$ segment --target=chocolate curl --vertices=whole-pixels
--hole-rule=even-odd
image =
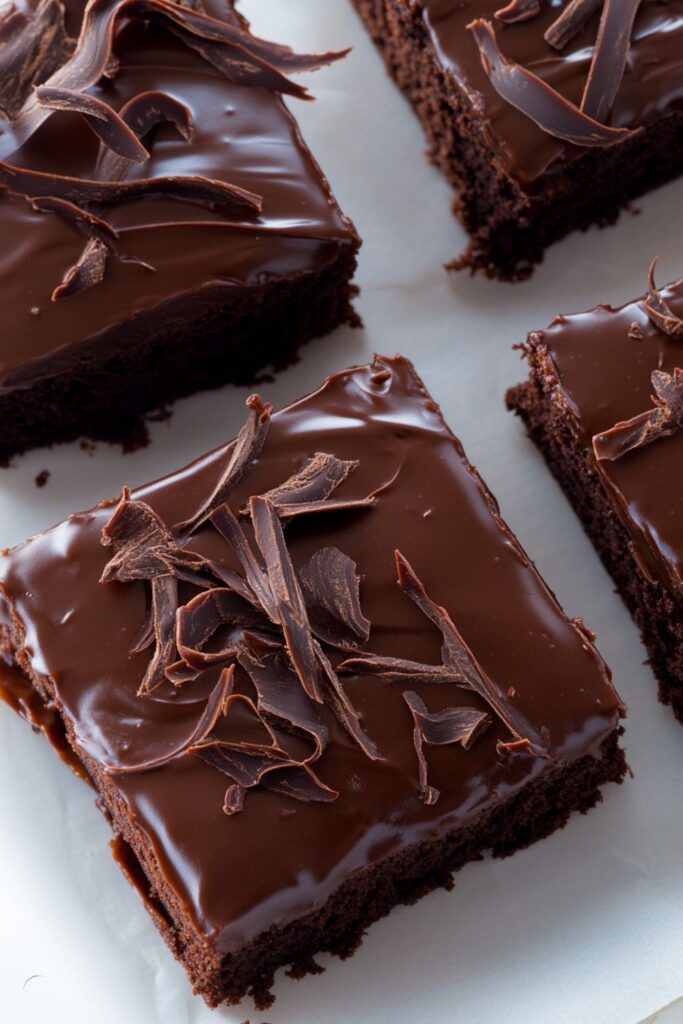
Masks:
[[[245,573],[247,590],[243,590],[243,595],[257,607],[263,610],[272,623],[279,624],[279,613],[272,592],[269,580],[256,559],[244,533],[236,517],[229,506],[225,504],[218,508],[210,517],[211,523],[232,547]]]
[[[267,498],[256,496],[250,499],[250,510],[257,544],[263,557],[270,587],[273,597],[278,621],[281,627],[292,665],[307,695],[316,702],[322,703],[321,674],[302,592],[288,552],[281,524],[274,506]]]
[[[290,81],[277,67],[286,65],[290,70],[310,70],[341,58],[345,53],[297,56],[287,49],[253,38],[243,29],[165,0],[89,0],[84,11],[79,39],[73,52],[44,82],[51,87],[84,93],[112,70],[112,53],[114,32],[117,21],[123,18],[138,18],[162,23],[205,60],[232,82],[270,89],[305,99],[309,98],[306,90]],[[35,95],[29,95],[15,118],[4,122],[5,134],[0,137],[0,160],[4,159],[26,142],[52,112],[40,105]]]
[[[651,378],[654,394],[652,398],[655,407],[626,421],[618,423],[607,431],[593,437],[593,448],[596,459],[600,461],[615,461],[630,451],[643,447],[663,437],[671,435],[683,426],[683,370],[677,367],[672,374],[657,370],[653,371]]]
[[[485,672],[457,629],[444,608],[436,604],[428,595],[425,588],[404,556],[398,550],[395,553],[399,585],[403,591],[439,630],[442,636],[442,657],[444,665],[459,674],[458,685],[477,694],[487,703],[514,737],[514,742],[498,743],[500,753],[522,753],[547,760],[553,760],[547,749],[545,731],[538,732],[524,716],[514,708],[509,699]]]
[[[138,138],[143,138],[154,127],[162,123],[173,123],[182,137],[189,141],[193,130],[192,116],[188,108],[173,97],[158,91],[148,91],[133,98],[121,108],[120,117],[128,130],[132,130]],[[76,263],[66,273],[62,282],[53,292],[52,301],[74,294],[101,283],[104,278],[109,252],[99,239],[92,237],[85,247]],[[130,165],[130,160],[101,144],[95,169],[95,178],[116,181],[124,178]],[[150,265],[135,260],[151,271]],[[128,260],[132,258],[121,256],[117,253],[121,259]]]
[[[642,0],[603,0],[602,14],[592,60],[581,103],[581,111],[600,122],[605,122],[611,111],[624,75],[635,17]]]
[[[113,226],[93,213],[80,207],[69,201],[50,196],[41,196],[31,201],[32,208],[39,212],[52,213],[57,214],[74,226],[92,241],[97,242],[107,250],[114,249],[114,243],[119,236]]]
[[[649,270],[649,289],[648,294],[642,305],[652,323],[661,331],[674,340],[683,340],[683,320],[676,316],[663,298],[662,294],[656,287],[654,279],[654,273],[658,258],[652,260]]]
[[[75,112],[81,114],[92,130],[102,143],[123,159],[140,164],[149,158],[149,153],[123,119],[107,104],[91,95],[64,88],[42,86],[35,89],[35,97],[40,106],[51,111]]]
[[[386,657],[370,653],[363,653],[345,660],[337,668],[338,673],[360,675],[371,674],[388,683],[428,683],[432,684],[455,683],[461,681],[461,673],[444,665],[431,665],[398,658]]]
[[[360,602],[360,580],[355,562],[335,547],[327,547],[316,551],[298,572],[307,608],[314,632],[323,639],[335,646],[368,642],[371,624],[363,613]]]
[[[328,453],[317,453],[304,463],[302,467],[285,482],[263,495],[277,508],[282,505],[287,506],[317,502],[328,498],[336,489],[360,464],[356,461],[343,461]],[[241,514],[248,514],[248,505],[240,510]]]
[[[272,641],[260,634],[247,630],[243,631],[242,640],[238,647],[237,660],[255,687],[259,712],[266,718],[287,731],[302,735],[313,741],[316,757],[321,755],[328,741],[329,735],[328,730],[321,716],[319,706],[309,698],[303,690],[296,675],[284,660],[281,641]]]
[[[545,41],[555,49],[562,50],[586,25],[590,19],[602,6],[604,0],[570,0],[556,20],[549,26],[544,35]]]
[[[323,671],[323,683],[326,701],[335,715],[338,721],[367,757],[372,761],[384,760],[383,756],[375,744],[367,735],[361,724],[360,717],[347,695],[342,684],[319,643],[314,641],[313,646]]]
[[[96,203],[118,203],[158,195],[211,207],[215,205],[235,204],[259,211],[262,199],[254,194],[224,182],[199,176],[170,176],[119,181],[101,181],[35,171],[0,162],[0,185],[4,185],[12,193],[29,198],[49,196],[68,200],[80,206]]]
[[[230,666],[222,672],[219,680],[209,696],[204,709],[195,727],[189,737],[166,754],[135,765],[125,766],[104,765],[104,770],[109,774],[126,774],[154,769],[169,763],[179,757],[189,753],[190,749],[206,741],[216,725],[221,715],[225,714],[228,700],[232,692],[234,683],[234,666]]]
[[[528,20],[537,16],[540,12],[540,0],[511,0],[506,6],[495,11],[494,16],[496,19],[506,24],[512,24]]]
[[[138,696],[147,696],[153,692],[165,681],[167,668],[174,662],[176,653],[174,632],[176,611],[178,607],[178,599],[177,580],[172,576],[157,576],[152,581],[152,608],[154,628],[155,650],[137,692]]]
[[[531,71],[505,57],[499,49],[492,23],[483,19],[476,19],[467,26],[472,32],[479,49],[482,64],[494,88],[503,99],[537,124],[542,130],[555,137],[583,147],[605,146],[620,141],[634,134],[632,130],[609,127],[596,121],[565,98]]]
[[[235,742],[223,740],[209,740],[192,746],[187,752],[198,757],[207,764],[229,776],[234,782],[226,791],[223,809],[228,816],[243,810],[246,792],[260,785],[273,791],[306,802],[329,802],[338,798],[338,792],[325,785],[317,776],[309,764],[318,757],[316,753],[304,761],[298,761],[282,748],[274,731],[249,697],[239,694],[232,694],[225,703],[225,715],[229,714],[230,707],[237,703],[242,704],[255,718],[265,732],[269,742],[264,743]]]
[[[176,617],[176,645],[179,657],[190,669],[199,671],[236,657],[239,649],[240,637],[234,637],[224,646],[218,650],[206,651],[206,645],[219,629],[225,626],[241,629],[245,627],[256,628],[263,624],[262,618],[234,592],[224,588],[214,588],[197,595],[184,606],[178,609]]]
[[[459,744],[467,751],[491,724],[490,716],[475,709],[463,707],[449,708],[437,713],[430,713],[417,693],[410,691],[405,691],[403,697],[411,712],[414,721],[413,740],[418,760],[421,798],[425,804],[432,805],[436,803],[440,795],[439,791],[428,783],[428,767],[424,750],[424,745],[440,745]]]
[[[35,86],[50,77],[69,56],[75,44],[67,35],[64,20],[64,6],[59,0],[42,0],[33,12],[26,12],[14,9],[0,20],[0,110],[7,120],[16,117]]]
[[[246,402],[249,414],[232,447],[228,461],[211,495],[200,506],[191,517],[175,525],[174,530],[179,533],[189,535],[201,526],[222,505],[227,501],[249,466],[259,455],[267,436],[272,410],[272,404],[264,403],[259,395],[255,394],[249,397]]]

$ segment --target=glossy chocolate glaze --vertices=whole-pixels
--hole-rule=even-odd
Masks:
[[[558,317],[547,330],[531,337],[534,345],[547,345],[550,364],[547,371],[557,380],[558,393],[582,443],[592,450],[592,437],[652,407],[651,373],[658,368],[668,372],[683,366],[683,342],[675,340],[658,330],[650,321],[639,300],[616,309],[604,305],[584,314]],[[642,448],[627,453],[614,462],[596,462],[597,469],[616,510],[632,538],[638,558],[649,578],[659,580],[680,598],[683,594],[683,523],[680,513],[683,503],[683,480],[678,469],[683,458],[683,434],[682,430]],[[683,316],[683,280],[661,291],[676,315]],[[631,324],[638,324],[643,338],[629,337]]]
[[[104,283],[51,303],[51,293],[83,251],[84,237],[56,214],[35,213],[25,200],[0,194],[0,307],[4,313],[0,350],[0,393],[61,371],[86,352],[103,352],[108,343],[126,346],[120,326],[140,312],[195,294],[192,316],[199,319],[218,285],[224,303],[231,292],[277,277],[322,269],[336,258],[340,246],[357,245],[355,230],[338,208],[323,175],[302,140],[295,122],[281,99],[269,90],[233,85],[163,28],[126,21],[118,26],[115,49],[122,66],[114,79],[104,79],[92,92],[117,109],[140,91],[163,90],[190,108],[196,129],[190,143],[168,124],[157,129],[150,141],[151,159],[129,171],[129,178],[193,173],[231,182],[264,197],[261,215],[234,206],[229,227],[222,213],[172,199],[147,199],[119,204],[104,214],[121,233],[120,252],[133,254],[156,268],[156,272],[110,258]],[[98,141],[79,115],[56,113],[8,161],[18,166],[84,177],[92,176]],[[68,28],[76,34],[85,0],[66,0]],[[220,0],[207,4],[209,15],[237,18]],[[32,7],[36,0],[18,0],[18,8]]]
[[[275,415],[265,447],[230,499],[237,510],[248,496],[275,487],[316,450],[361,462],[336,496],[358,498],[398,474],[372,509],[299,518],[287,527],[287,541],[297,567],[322,546],[334,544],[356,561],[362,578],[361,601],[372,626],[368,651],[437,664],[440,660],[440,636],[397,585],[393,550],[400,547],[436,601],[443,603],[486,671],[505,691],[512,686],[519,709],[538,727],[547,727],[549,748],[560,763],[594,752],[617,724],[622,710],[606,667],[588,639],[563,613],[497,512],[496,505],[406,360],[397,357],[335,375],[317,392]],[[372,763],[325,710],[332,740],[315,767],[320,778],[341,792],[335,803],[301,803],[262,789],[249,793],[243,812],[229,818],[221,810],[227,778],[197,759],[185,755],[157,770],[113,777],[137,826],[147,835],[165,875],[181,895],[199,929],[213,936],[222,950],[234,949],[271,925],[286,922],[321,904],[347,875],[413,842],[467,821],[553,766],[553,762],[523,757],[503,763],[496,753],[496,740],[511,738],[497,721],[469,752],[457,747],[428,748],[430,780],[442,792],[438,803],[428,808],[420,799],[411,717],[401,691],[414,687],[432,712],[453,704],[485,708],[479,698],[452,685],[390,685],[365,675],[345,678],[346,690],[386,760]],[[17,547],[3,559],[0,575],[10,602],[26,630],[25,646],[35,673],[53,678],[57,697],[84,751],[97,761],[130,765],[161,754],[191,732],[212,682],[207,678],[175,692],[170,685],[155,700],[135,696],[150,654],[127,655],[145,614],[144,584],[97,583],[110,552],[99,543],[114,503],[109,502]],[[189,517],[212,490],[229,450],[221,447],[185,469],[137,491],[168,524]],[[231,552],[210,526],[193,538],[192,549],[232,565]]]
[[[507,57],[526,66],[576,105],[580,103],[591,60],[599,16],[594,14],[589,23],[560,53],[551,47],[542,36],[564,7],[564,0],[541,0],[541,14],[526,21],[505,25],[492,17],[503,5],[495,0],[420,0],[414,5],[422,13],[440,61],[485,117],[488,137],[504,170],[513,175],[527,191],[535,191],[543,186],[537,179],[585,152],[581,148],[552,137],[503,100],[493,88],[483,68],[475,42],[466,25],[475,18],[492,19],[500,47]],[[614,127],[646,126],[669,112],[683,110],[683,0],[652,0],[641,5],[636,20],[626,69],[609,122]]]

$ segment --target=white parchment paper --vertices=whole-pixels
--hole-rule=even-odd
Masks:
[[[625,214],[616,228],[572,237],[553,249],[531,281],[511,286],[444,273],[441,265],[464,247],[464,236],[449,213],[450,189],[423,158],[424,140],[412,113],[389,79],[347,0],[243,0],[256,32],[308,50],[354,45],[349,59],[309,80],[320,102],[295,106],[304,134],[365,240],[358,279],[364,331],[342,330],[307,347],[299,364],[262,388],[265,397],[281,405],[315,387],[327,373],[367,359],[374,350],[410,356],[501,504],[501,510],[568,611],[591,625],[630,711],[625,741],[635,778],[605,791],[605,803],[585,817],[577,817],[561,832],[508,860],[471,865],[459,873],[453,893],[437,892],[411,908],[401,908],[373,927],[359,952],[346,964],[323,956],[326,973],[297,982],[278,976],[275,1007],[261,1014],[248,1005],[211,1012],[190,991],[182,970],[171,958],[140,902],[110,857],[108,828],[93,804],[93,795],[15,715],[0,706],[0,1022],[6,1024],[237,1024],[248,1017],[253,1024],[434,1024],[635,1024],[683,996],[683,730],[656,700],[656,688],[635,628],[568,505],[514,418],[503,410],[504,391],[524,374],[513,344],[560,312],[580,310],[602,301],[623,302],[644,290],[647,264],[659,252],[661,281],[683,273],[683,181],[639,201],[640,215]],[[130,456],[103,445],[91,456],[75,445],[30,454],[0,473],[0,544],[11,545],[73,511],[173,469],[234,434],[242,422],[245,391],[229,388],[179,403],[170,422],[153,426],[153,445]],[[653,1019],[679,1024],[683,1011],[675,1005]],[[52,473],[45,489],[37,490],[33,479],[44,468]]]

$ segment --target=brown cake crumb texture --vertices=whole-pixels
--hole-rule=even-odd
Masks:
[[[415,109],[427,135],[430,156],[458,192],[453,210],[472,239],[465,253],[449,265],[449,269],[483,270],[488,277],[505,280],[525,280],[542,259],[546,248],[574,230],[613,223],[628,201],[679,175],[683,167],[683,112],[673,112],[615,146],[590,149],[551,176],[540,194],[532,197],[522,192],[516,182],[498,167],[495,151],[487,142],[481,119],[456,84],[440,67],[422,16],[422,5],[405,4],[405,0],[352,0],[384,58],[387,68]]]
[[[140,315],[130,322],[123,342],[101,358],[94,354],[82,355],[74,368],[0,396],[0,465],[29,448],[71,441],[83,436],[91,440],[121,443],[129,450],[146,442],[145,417],[177,398],[230,384],[251,385],[268,366],[277,371],[296,361],[298,349],[308,340],[327,334],[342,323],[358,324],[351,302],[355,291],[350,282],[357,264],[353,246],[341,246],[335,259],[319,272],[305,272],[283,281],[267,281],[240,294],[210,300],[206,294],[182,298],[179,309],[153,310],[150,318]]]
[[[144,835],[130,818],[125,804],[109,777],[79,746],[68,717],[60,711],[52,679],[35,673],[23,648],[25,630],[16,616],[12,630],[0,635],[0,655],[17,666],[45,705],[54,705],[67,740],[98,792],[98,804],[112,825],[115,836],[112,846],[115,858],[142,896],[166,944],[187,969],[194,989],[213,1008],[224,1002],[235,1004],[249,994],[260,1011],[275,1001],[271,991],[277,969],[284,966],[294,979],[322,970],[313,957],[325,951],[345,959],[358,948],[368,927],[400,904],[411,904],[436,888],[453,888],[452,873],[489,851],[496,857],[508,856],[563,827],[573,811],[586,812],[602,799],[600,787],[610,781],[621,782],[627,770],[624,753],[617,744],[623,729],[617,727],[603,742],[596,756],[588,755],[547,772],[473,822],[412,846],[350,876],[322,906],[282,927],[273,927],[236,952],[222,956],[197,932],[181,901],[167,882]]]
[[[522,418],[532,439],[542,452],[552,472],[565,492],[639,628],[648,653],[650,663],[659,683],[659,698],[665,704],[670,705],[679,721],[683,722],[683,624],[680,613],[669,592],[657,583],[651,582],[643,574],[627,531],[614,511],[594,466],[592,453],[577,436],[570,416],[559,394],[546,347],[539,345],[525,349],[531,369],[529,381],[508,391],[507,406]]]

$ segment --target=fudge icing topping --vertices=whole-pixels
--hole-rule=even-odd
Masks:
[[[422,0],[415,8],[436,48],[441,63],[484,116],[489,137],[495,143],[499,159],[530,193],[536,190],[543,175],[551,169],[559,169],[588,145],[607,145],[657,121],[661,116],[680,110],[683,85],[683,0],[577,0],[542,0],[537,4],[510,4],[501,9],[500,0],[478,0],[477,4],[462,4],[456,0]],[[485,48],[484,63],[471,29],[474,15],[477,35]],[[504,95],[495,85],[504,85]]]
[[[79,515],[7,554],[0,571],[14,622],[22,624],[21,657],[34,674],[54,678],[55,696],[81,751],[101,766],[128,766],[199,746],[205,756],[175,756],[156,769],[107,774],[135,826],[147,836],[160,869],[201,930],[214,933],[220,950],[235,949],[275,921],[283,923],[322,903],[348,874],[483,812],[548,770],[597,751],[618,723],[623,710],[590,637],[566,617],[499,515],[496,505],[407,361],[396,357],[335,375],[316,393],[270,416],[267,439],[229,495],[230,516],[199,524],[183,546],[203,564],[216,565],[233,587],[201,586],[177,576],[179,603],[176,668],[187,680],[177,687],[170,678],[149,695],[137,695],[156,643],[148,622],[150,580],[98,582],[116,550],[101,543],[103,530],[121,505],[120,499]],[[251,539],[251,520],[241,515],[252,496],[287,496],[278,513],[312,630],[342,685],[335,706],[325,677],[322,704],[308,696],[283,650],[281,632],[246,625],[253,612],[236,579],[260,584],[265,564]],[[527,735],[555,759],[498,748],[516,739],[478,690],[447,682],[455,676],[440,627],[397,585],[396,550],[401,551],[432,602],[447,613]],[[132,492],[129,501],[145,503],[177,538],[217,489],[236,449],[233,443],[158,482]],[[325,501],[375,500],[370,506],[289,516],[292,493],[313,501],[301,479],[303,467],[319,453],[356,465]],[[319,744],[322,751],[312,767],[318,782],[339,794],[335,799],[301,801],[272,790],[265,780],[286,779],[267,727],[279,734],[290,758],[304,764]],[[239,651],[233,679],[217,690],[232,635],[224,626],[203,638],[227,607],[243,611],[249,644]],[[208,748],[194,736],[213,692],[212,710],[231,699],[228,715],[220,714],[213,735],[227,746]],[[340,665],[346,660],[371,656],[393,660],[399,678]],[[233,518],[246,531],[258,563],[247,578],[248,553],[225,541],[235,534]],[[265,760],[245,763],[237,744],[255,744]],[[331,571],[345,575],[344,589],[331,594],[324,581]],[[311,476],[337,479],[343,470],[328,461]],[[373,760],[361,746],[355,722],[383,758]],[[249,875],[259,884],[225,886],[225,879]],[[421,780],[414,728],[429,771]],[[243,793],[247,793],[241,813],[224,814]],[[297,783],[312,784],[309,774],[297,769]],[[299,481],[282,495],[283,481]],[[465,720],[450,709],[470,709]],[[181,569],[193,579],[194,563]],[[415,662],[426,676],[403,665]],[[278,855],[264,856],[264,842]],[[432,804],[429,786],[441,794]]]
[[[5,30],[4,49],[11,48],[12,59],[6,73],[15,86],[5,100],[5,113],[0,119],[0,182],[12,194],[35,200],[33,208],[45,213],[61,214],[91,235],[87,247],[52,295],[54,301],[102,282],[109,252],[116,254],[117,231],[90,212],[89,206],[115,203],[157,195],[218,207],[246,206],[258,212],[262,207],[262,197],[226,182],[195,174],[124,179],[131,164],[145,164],[150,155],[143,142],[154,127],[170,120],[187,142],[191,143],[192,119],[189,110],[164,92],[139,94],[128,101],[119,113],[104,100],[87,92],[104,77],[115,80],[118,66],[113,50],[117,22],[132,18],[160,24],[234,84],[266,89],[308,99],[306,90],[287,79],[282,70],[310,70],[337,59],[344,54],[298,55],[289,49],[251,36],[243,27],[211,17],[200,8],[182,6],[167,0],[87,0],[77,41],[67,36],[61,0],[42,0],[34,13],[23,14],[17,28]],[[100,141],[93,180],[11,166],[6,159],[30,139],[55,111],[81,115]],[[50,40],[50,52],[46,52],[41,32]],[[0,61],[3,54],[3,38],[0,26]],[[15,11],[8,16],[16,23]]]

